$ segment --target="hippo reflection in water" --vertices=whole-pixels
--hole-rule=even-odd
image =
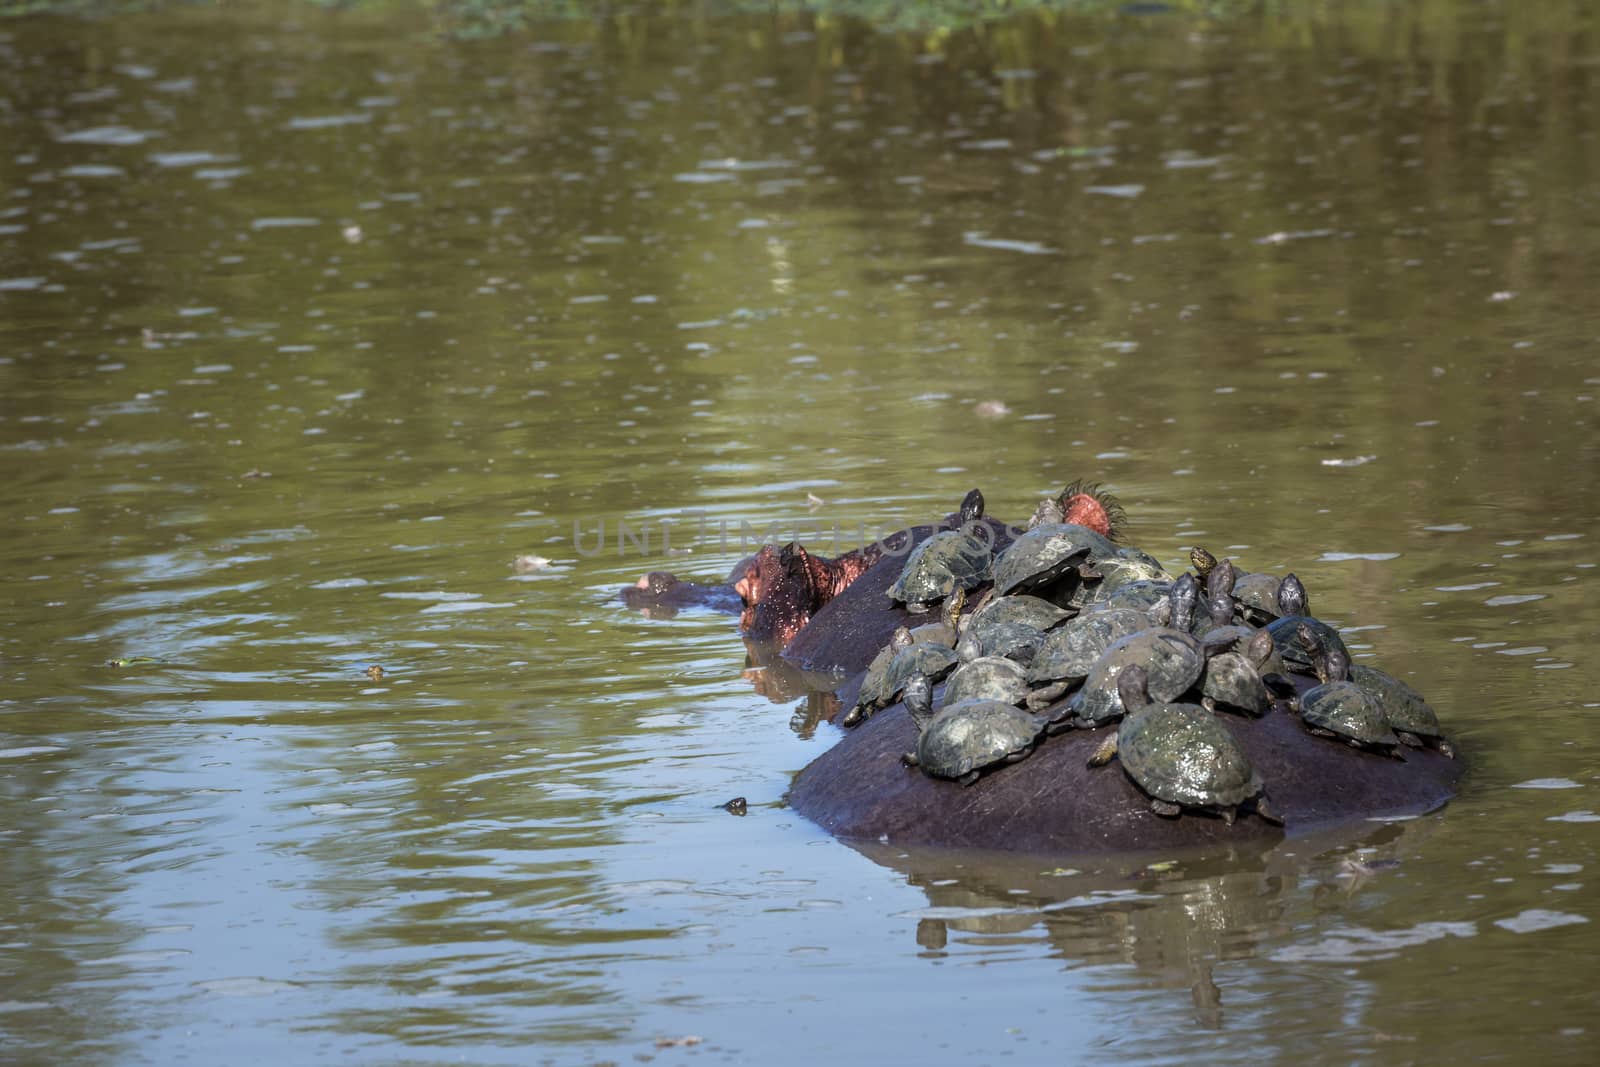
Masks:
[[[851,731],[797,774],[788,798],[793,808],[840,837],[906,846],[957,847],[1053,854],[1101,854],[1205,846],[1299,835],[1375,818],[1403,818],[1434,810],[1450,800],[1464,765],[1433,749],[1405,751],[1403,759],[1378,756],[1309,733],[1295,715],[1279,709],[1259,718],[1230,714],[1219,715],[1266,782],[1284,827],[1250,816],[1232,825],[1199,813],[1170,819],[1152,812],[1148,798],[1117,768],[1090,769],[1088,760],[1114,726],[1069,731],[1041,742],[1030,757],[984,776],[968,787],[905,768],[899,757],[915,745],[917,728],[901,704],[893,704]],[[738,612],[755,662],[782,663],[816,689],[838,693],[824,704],[830,711],[853,705],[865,668],[898,627],[932,621],[938,614],[912,615],[886,595],[902,571],[909,549],[958,523],[953,515],[938,523],[914,527],[829,561],[794,544],[764,549],[737,565],[726,583],[701,586],[658,573],[623,591],[625,602],[644,609],[697,605]],[[1117,534],[1121,512],[1105,493],[1070,492],[1040,506],[1044,522],[1071,514],[1108,536]],[[1016,528],[985,518],[998,555],[1017,534]],[[1317,682],[1307,675],[1289,678],[1300,692]],[[968,593],[976,601],[986,588]]]

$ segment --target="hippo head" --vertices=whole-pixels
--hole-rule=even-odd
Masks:
[[[743,576],[735,581],[734,586],[744,603],[740,626],[750,639],[786,644],[806,623],[819,605],[818,568],[810,554],[799,543],[791,542],[781,548],[763,547],[752,560]]]

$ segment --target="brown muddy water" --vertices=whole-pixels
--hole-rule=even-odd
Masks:
[[[0,1058],[19,1063],[1137,1062],[1590,1063],[1600,1054],[1600,759],[1596,519],[1600,514],[1600,27],[1586,4],[1369,4],[1219,21],[1159,12],[1090,20],[1034,14],[942,35],[798,15],[618,14],[465,43],[418,18],[280,8],[0,22],[0,829]],[[790,776],[839,736],[804,695],[753,667],[726,616],[644,619],[614,602],[615,588],[648,568],[716,576],[741,554],[741,524],[824,540],[944,513],[973,484],[1008,518],[1075,476],[1104,480],[1128,506],[1131,539],[1172,563],[1198,540],[1254,569],[1294,569],[1356,647],[1427,693],[1471,762],[1463,794],[1440,814],[1251,853],[1119,862],[926,854],[839,843],[783,806]],[[615,544],[619,522],[652,542]]]

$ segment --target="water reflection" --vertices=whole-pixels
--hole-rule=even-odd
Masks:
[[[1218,851],[1123,857],[1050,858],[929,850],[910,851],[873,843],[852,844],[870,859],[899,872],[927,896],[927,906],[896,917],[916,919],[914,940],[925,956],[1004,960],[1025,946],[1040,949],[1071,967],[1129,965],[1137,977],[1120,976],[1118,983],[1188,991],[1196,1025],[1218,1029],[1226,1022],[1225,998],[1216,981],[1216,967],[1270,954],[1305,913],[1346,911],[1371,880],[1399,867],[1430,833],[1426,825],[1368,824],[1264,847],[1242,846]],[[1287,1012],[1310,1010],[1297,1000],[1282,1007]],[[1403,936],[1378,941],[1397,946],[1406,942]]]

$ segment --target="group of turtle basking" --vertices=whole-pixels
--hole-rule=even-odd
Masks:
[[[1404,746],[1453,753],[1432,709],[1414,689],[1378,668],[1356,664],[1335,628],[1311,616],[1305,586],[1293,575],[1249,573],[1197,546],[1188,555],[1194,570],[1173,577],[1153,556],[1084,525],[1064,521],[1059,498],[1042,503],[1023,533],[997,554],[982,495],[976,488],[963,500],[957,527],[930,536],[908,553],[888,598],[930,621],[898,628],[872,661],[842,725],[852,727],[900,701],[918,728],[915,747],[902,761],[929,776],[971,784],[982,774],[1018,762],[1063,732],[1117,725],[1089,761],[1092,767],[1117,761],[1157,814],[1208,811],[1231,823],[1238,808],[1281,823],[1267,800],[1267,787],[1222,717],[1297,715],[1307,731],[1387,759],[1401,759]],[[935,685],[945,685],[936,708]]]

